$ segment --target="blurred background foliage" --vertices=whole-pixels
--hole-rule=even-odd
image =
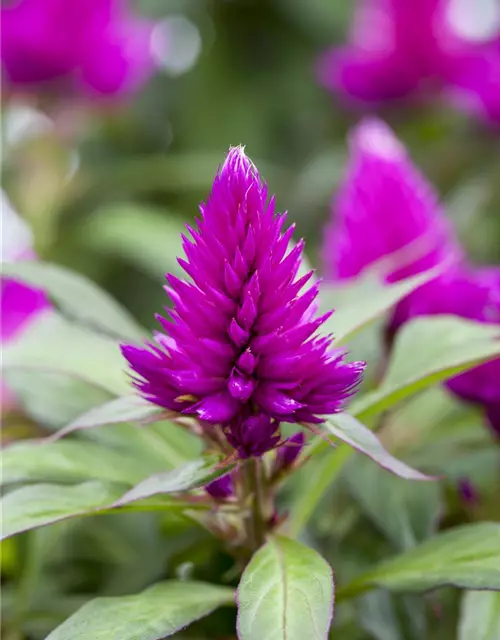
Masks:
[[[155,328],[153,314],[168,302],[161,286],[165,271],[175,271],[183,224],[193,219],[229,146],[242,143],[259,167],[282,210],[286,208],[300,235],[306,237],[309,262],[320,268],[322,227],[328,219],[330,201],[345,166],[347,131],[361,114],[345,108],[316,83],[314,71],[316,56],[333,43],[344,41],[354,3],[326,0],[140,0],[137,8],[166,27],[170,49],[154,77],[132,101],[115,104],[52,103],[45,105],[45,115],[17,99],[4,101],[2,113],[3,141],[3,187],[16,210],[32,224],[39,256],[87,275],[123,303],[147,328]],[[450,400],[444,391],[433,390],[397,411],[380,435],[392,451],[428,472],[446,473],[449,479],[439,487],[406,484],[356,456],[322,502],[315,525],[303,535],[326,555],[341,582],[385,555],[406,549],[435,532],[447,501],[446,516],[450,524],[500,516],[491,480],[498,475],[498,456],[478,415]],[[130,513],[62,523],[4,542],[2,563],[7,639],[41,638],[91,596],[136,592],[163,576],[187,576],[214,581],[223,576],[234,583],[231,560],[203,529],[194,529],[180,517]],[[382,112],[439,192],[471,258],[479,264],[500,262],[500,134],[437,102],[388,109]],[[411,640],[456,638],[459,592],[450,589],[420,597],[396,597],[381,591],[337,607],[333,636],[347,639]],[[222,610],[189,628],[189,638],[234,638],[234,611]],[[455,483],[463,476],[472,477],[484,500],[479,507],[462,504]],[[117,445],[126,426],[88,432],[82,438],[106,438]],[[355,355],[371,353],[377,344],[378,332],[367,332]],[[47,416],[48,397],[42,386],[44,427],[53,428],[63,425]],[[386,485],[386,493],[367,494],[369,487]],[[386,495],[397,496],[394,504],[376,504]],[[68,407],[68,420],[86,407]]]

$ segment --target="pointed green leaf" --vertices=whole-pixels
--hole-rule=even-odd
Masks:
[[[222,468],[214,469],[215,465],[221,460],[219,456],[214,455],[197,460],[191,461],[173,470],[151,476],[145,479],[115,502],[113,506],[120,506],[146,498],[160,494],[169,494],[181,492],[201,487],[227,472],[228,468]]]
[[[470,591],[465,593],[462,598],[461,611],[458,634],[458,640],[498,640],[500,637],[500,593],[497,591]]]
[[[326,332],[332,332],[335,338],[335,344],[340,345],[351,339],[361,330],[389,310],[402,299],[414,290],[438,276],[443,267],[437,267],[407,279],[391,284],[384,283],[380,276],[371,270],[350,283],[337,285],[326,284],[322,286],[321,291],[322,306],[329,309],[334,308],[335,312],[323,327]]]
[[[48,443],[38,441],[18,442],[4,449],[0,461],[0,477],[3,484],[22,482],[49,482],[74,483],[89,480],[97,480],[122,483],[126,486],[132,486],[148,476],[150,472],[149,466],[145,460],[134,455],[99,445],[95,443],[75,440]]]
[[[52,484],[40,484],[22,487],[7,494],[0,499],[0,508],[2,515],[2,539],[28,530],[58,522],[69,518],[94,515],[110,511],[114,509],[113,503],[123,494],[124,486],[115,484],[105,484],[98,482],[88,482],[69,486]],[[206,509],[205,505],[182,502],[164,497],[149,501],[142,501],[134,505],[126,506],[128,510],[173,510],[181,513],[187,509]]]
[[[109,392],[86,381],[64,374],[12,368],[4,371],[5,380],[9,388],[13,393],[26,414],[36,422],[52,429],[62,428],[83,413],[110,400],[112,396]]]
[[[64,374],[97,386],[115,395],[120,395],[130,392],[130,385],[126,372],[126,366],[117,343],[69,322],[54,312],[45,314],[32,325],[29,332],[25,332],[3,348],[2,368],[9,370],[24,370],[41,374],[50,373]]]
[[[89,411],[78,417],[72,422],[64,428],[54,434],[53,439],[58,439],[75,431],[88,429],[106,425],[123,423],[128,422],[139,422],[148,421],[155,416],[162,414],[162,409],[144,400],[138,395],[120,397],[90,409]]]
[[[395,458],[388,452],[384,448],[374,433],[367,428],[353,417],[346,413],[339,413],[328,417],[328,418],[322,426],[331,434],[368,456],[379,465],[385,469],[405,479],[418,480],[431,480],[436,479],[413,469],[401,461]]]
[[[350,407],[350,413],[361,419],[378,414],[411,395],[432,385],[447,379],[484,361],[500,356],[500,328],[495,325],[477,323],[454,316],[439,316],[416,318],[403,327],[398,333],[387,372],[378,389],[355,401]]]
[[[172,580],[159,583],[136,595],[116,597],[97,598],[86,604],[47,637],[47,640],[120,640],[158,640],[169,636],[210,613],[216,608],[234,603],[234,593],[232,589],[200,582],[181,582]]]
[[[333,615],[334,591],[332,570],[326,561],[315,551],[295,541],[280,536],[271,538],[267,544],[257,551],[243,573],[237,593],[238,609],[237,629],[239,640],[254,640],[258,639],[277,640],[326,640]]]
[[[96,512],[117,499],[124,492],[120,485],[107,485],[97,482],[89,482],[78,485],[66,486],[47,484],[27,486],[13,491],[3,496],[0,502],[2,515],[2,539],[24,531],[60,521],[67,518]]]
[[[402,551],[410,548],[429,537],[435,532],[442,507],[440,496],[441,491],[439,482],[408,482],[391,474],[371,462],[367,457],[355,456],[351,460],[344,476],[351,493],[363,510],[382,533],[386,535],[391,542]]]
[[[135,340],[140,340],[144,335],[144,331],[124,308],[94,283],[83,276],[58,265],[37,261],[25,262],[7,263],[2,265],[3,275],[12,277],[44,290],[64,315],[76,322],[114,337]]]
[[[354,597],[377,586],[396,591],[423,591],[442,586],[451,585],[467,589],[487,589],[500,590],[500,523],[482,522],[459,527],[440,534],[408,552],[391,559],[356,579],[351,583],[338,590],[338,598]]]

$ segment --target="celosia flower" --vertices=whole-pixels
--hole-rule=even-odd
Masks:
[[[333,281],[353,278],[384,257],[385,280],[392,282],[414,275],[441,264],[454,265],[462,260],[461,250],[445,217],[433,188],[413,165],[407,151],[388,126],[378,119],[366,118],[354,129],[349,141],[350,155],[345,177],[335,197],[332,208],[332,220],[325,232],[324,259],[326,276]],[[395,329],[408,315],[406,308],[412,296],[397,306],[393,321]],[[433,281],[422,288],[434,287]]]
[[[429,89],[453,84],[468,68],[471,56],[480,61],[485,54],[484,43],[498,38],[498,30],[484,29],[482,24],[474,24],[476,14],[481,13],[472,1],[458,2],[454,0],[420,0],[414,3],[403,0],[360,0],[356,9],[348,45],[332,49],[321,58],[318,69],[320,81],[328,88],[348,98],[367,103],[378,103],[423,94]],[[464,15],[469,9],[473,12],[471,16]],[[492,16],[488,24],[495,21]]]
[[[2,32],[1,55],[5,81],[11,89],[37,89],[50,83],[52,88],[63,87],[81,91],[93,95],[113,95],[126,90],[134,89],[144,81],[152,71],[152,59],[150,55],[150,40],[152,25],[133,16],[126,9],[124,0],[22,0],[2,6]]]
[[[190,278],[191,282],[168,275],[168,292],[174,304],[170,319],[158,318],[165,332],[146,348],[124,345],[123,352],[136,374],[136,385],[145,399],[168,409],[196,416],[205,424],[221,426],[229,442],[241,457],[258,456],[280,444],[280,422],[321,423],[322,415],[338,412],[359,384],[364,363],[344,363],[343,352],[331,349],[331,338],[315,334],[331,313],[316,318],[314,302],[319,290],[316,283],[302,293],[313,272],[297,277],[304,241],[289,249],[293,226],[283,233],[285,214],[275,214],[274,199],[268,200],[267,188],[241,148],[233,148],[215,178],[210,198],[200,208],[201,215],[196,228],[187,227],[193,240],[182,237],[186,258],[178,261]]]
[[[1,343],[5,344],[16,338],[23,332],[29,330],[30,326],[49,305],[47,299],[42,291],[28,286],[10,278],[1,277],[1,286],[0,302],[1,314]],[[35,255],[32,248],[33,241],[30,229],[13,209],[2,190],[1,195],[1,225],[2,231],[1,262],[10,262],[33,259]],[[2,409],[11,404],[12,400],[7,389],[2,386]]]

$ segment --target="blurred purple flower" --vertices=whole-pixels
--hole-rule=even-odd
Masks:
[[[216,175],[210,197],[200,208],[201,215],[196,228],[187,227],[193,239],[182,238],[187,259],[178,261],[193,282],[187,282],[169,274],[167,290],[174,304],[169,320],[158,317],[166,333],[145,348],[124,344],[123,353],[137,375],[135,384],[146,399],[169,409],[197,416],[202,421],[221,426],[228,440],[241,457],[258,456],[280,443],[280,422],[321,423],[321,415],[334,413],[342,409],[344,402],[356,389],[365,363],[344,363],[344,352],[331,349],[331,337],[320,337],[315,334],[331,313],[315,318],[315,299],[318,293],[317,283],[300,294],[313,272],[297,278],[304,241],[289,249],[294,226],[282,233],[286,215],[275,213],[274,199],[268,200],[267,187],[241,148],[232,148],[223,166]]]
[[[2,345],[15,339],[24,332],[28,330],[30,325],[50,306],[44,292],[16,281],[10,278],[2,277],[1,282],[0,306],[1,324],[1,341]],[[2,191],[1,202],[1,218],[2,262],[11,262],[34,259],[35,255],[32,248],[33,241],[30,229],[12,208],[6,197]],[[2,410],[10,405],[13,401],[8,390],[2,386]]]
[[[441,264],[457,265],[462,259],[462,252],[444,215],[435,191],[414,166],[405,148],[386,124],[376,118],[365,118],[352,132],[349,142],[350,156],[344,180],[337,193],[332,208],[332,220],[325,232],[325,241],[323,253],[326,276],[333,281],[353,278],[384,257],[384,276],[389,283],[409,277]],[[393,329],[397,328],[408,316],[407,308],[415,293],[398,305],[393,318]],[[420,289],[430,289],[436,285],[434,280]]]
[[[366,103],[379,103],[424,94],[427,89],[454,84],[470,67],[472,58],[481,66],[483,57],[488,55],[484,43],[493,41],[500,31],[484,33],[471,32],[470,26],[475,14],[484,11],[471,0],[419,0],[413,3],[406,0],[358,0],[348,44],[328,51],[319,61],[318,70],[319,79],[327,88],[350,99]],[[478,88],[471,83],[469,88]]]
[[[234,494],[234,485],[231,473],[227,473],[213,481],[205,486],[205,490],[214,498],[220,500],[224,500],[233,496]]]
[[[108,96],[135,89],[147,79],[153,66],[149,48],[152,24],[137,18],[127,11],[125,0],[29,0],[21,0],[2,5],[2,30],[1,55],[5,81],[10,89],[31,90],[46,85],[55,88],[61,86],[92,95]]]

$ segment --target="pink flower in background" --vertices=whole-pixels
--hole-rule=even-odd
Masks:
[[[334,47],[323,55],[319,62],[318,73],[321,83],[330,90],[349,99],[366,103],[378,103],[420,95],[428,89],[459,84],[471,92],[494,93],[497,105],[499,89],[498,75],[495,83],[493,67],[498,71],[498,60],[494,60],[488,45],[500,37],[500,23],[496,22],[500,9],[495,9],[494,0],[420,0],[413,2],[406,0],[358,0],[348,43],[340,47]],[[489,104],[492,96],[484,97]]]
[[[443,263],[457,264],[462,260],[462,253],[448,221],[444,216],[437,194],[421,173],[414,167],[405,148],[386,124],[376,118],[366,118],[354,129],[349,139],[350,155],[345,176],[333,203],[332,220],[326,230],[323,254],[326,274],[330,279],[341,280],[352,278],[380,259],[385,258],[384,270],[387,281],[391,282],[412,276]]]
[[[405,322],[415,316],[439,314],[453,314],[483,323],[500,324],[500,267],[476,268],[468,266],[433,189],[413,165],[405,149],[387,125],[377,119],[366,119],[355,128],[350,138],[350,157],[346,176],[333,203],[333,217],[325,235],[324,258],[327,279],[342,280],[354,277],[384,257],[384,273],[387,281],[397,281],[441,264],[444,270],[442,275],[416,290],[397,305],[388,327],[389,338]],[[449,389],[465,400],[483,404],[491,420],[500,413],[500,358],[458,376],[448,382]],[[500,424],[491,423],[500,432]]]
[[[10,89],[30,90],[39,88],[43,85],[70,87],[90,95],[112,95],[138,88],[148,77],[152,71],[153,65],[150,53],[150,40],[152,24],[137,18],[127,11],[125,4],[122,0],[22,0],[2,5],[2,31],[1,54],[5,82]]]
[[[1,277],[1,341],[3,345],[13,340],[29,329],[29,327],[49,306],[48,300],[43,292],[6,277]],[[33,242],[32,236],[29,228],[13,209],[2,191],[1,214],[2,241],[1,250],[1,262],[10,262],[34,259],[35,255],[32,248]],[[8,391],[2,386],[2,409],[13,403]]]

